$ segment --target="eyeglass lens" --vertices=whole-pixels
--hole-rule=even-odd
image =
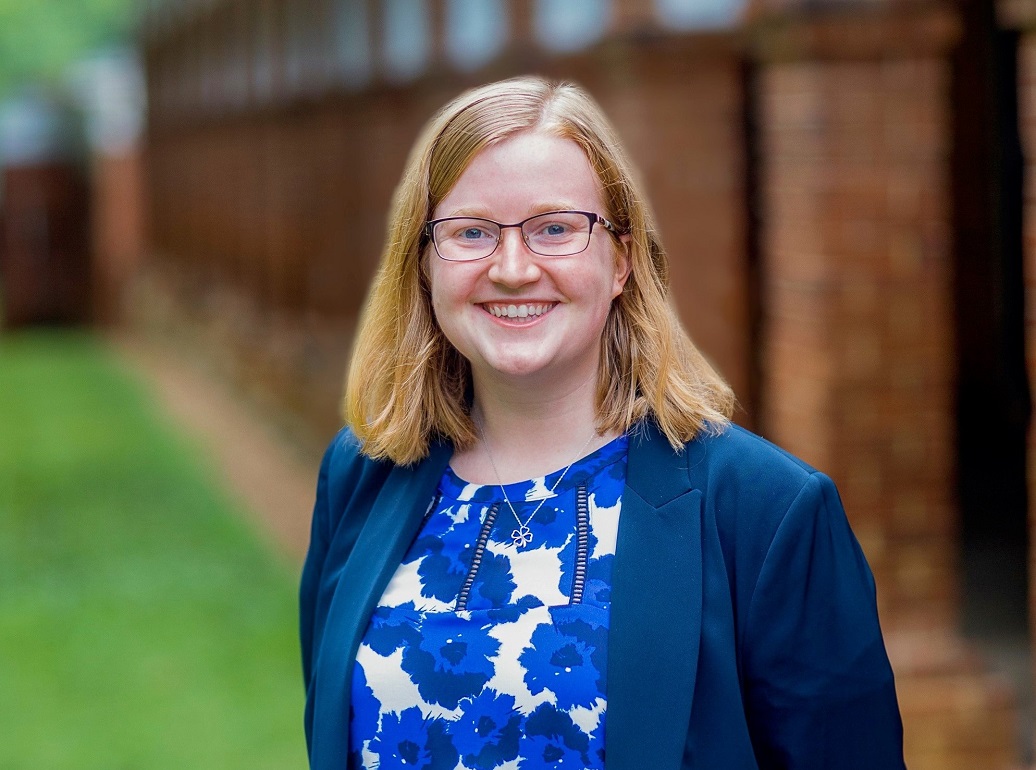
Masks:
[[[581,252],[588,247],[592,224],[591,218],[581,212],[553,212],[533,217],[521,225],[522,236],[529,249],[535,253],[546,256],[563,256]],[[501,227],[493,221],[476,218],[456,218],[439,222],[434,225],[433,236],[437,250],[442,257],[449,260],[463,261],[485,258],[494,252],[501,238]]]

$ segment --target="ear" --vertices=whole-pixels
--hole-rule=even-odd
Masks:
[[[621,245],[615,249],[615,268],[613,288],[613,299],[621,294],[628,279],[632,268],[631,253],[631,236],[628,234],[622,234],[618,239]]]

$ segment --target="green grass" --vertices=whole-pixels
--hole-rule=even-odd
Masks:
[[[147,391],[87,335],[62,331],[0,335],[0,739],[0,770],[120,769],[299,768],[306,765],[301,731],[302,691],[296,637],[295,570],[266,548],[206,470],[206,458],[158,415]]]

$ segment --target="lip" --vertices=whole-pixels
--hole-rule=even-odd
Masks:
[[[555,301],[495,302],[479,302],[480,307],[489,315],[500,322],[521,323],[532,323],[549,314],[559,303]]]

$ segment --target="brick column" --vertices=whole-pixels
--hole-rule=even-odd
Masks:
[[[1023,250],[1024,266],[1026,365],[1030,387],[1036,382],[1036,3],[1032,0],[1012,0],[998,3],[1001,19],[1006,24],[1020,31],[1018,54],[1018,93],[1019,129],[1025,161],[1024,177]],[[1030,425],[1027,444],[1028,456],[1029,566],[1030,587],[1029,594],[1029,611],[1030,623],[1036,624],[1036,430]],[[1036,659],[1036,633],[1034,633],[1033,659]]]
[[[1036,6],[1033,17],[1020,42],[1019,55],[1019,107],[1021,136],[1025,155],[1024,238],[1026,367],[1030,383],[1036,383]],[[1030,592],[1030,622],[1036,620],[1036,530],[1036,433],[1030,425],[1028,440],[1028,482],[1030,554],[1029,558]],[[1032,652],[1036,658],[1036,646]]]
[[[527,55],[538,48],[535,38],[535,11],[534,4],[525,0],[505,0],[509,32],[507,46],[512,56],[519,55]]]
[[[434,69],[446,66],[449,61],[449,56],[447,48],[447,19],[446,0],[428,0],[429,28],[431,43],[431,52],[429,64],[429,69]]]
[[[654,30],[658,29],[654,2],[644,2],[644,0],[614,0],[611,11],[610,28],[612,33],[619,36]]]
[[[954,8],[840,3],[823,14],[787,15],[784,1],[778,16],[767,14],[767,3],[756,3],[753,31],[758,70],[762,286],[762,427],[767,436],[829,473],[837,481],[854,527],[875,572],[881,616],[894,665],[904,718],[907,761],[912,770],[1010,767],[1013,756],[1013,709],[1010,695],[983,675],[957,633],[954,365],[951,193],[952,103],[952,51],[961,30]]]

